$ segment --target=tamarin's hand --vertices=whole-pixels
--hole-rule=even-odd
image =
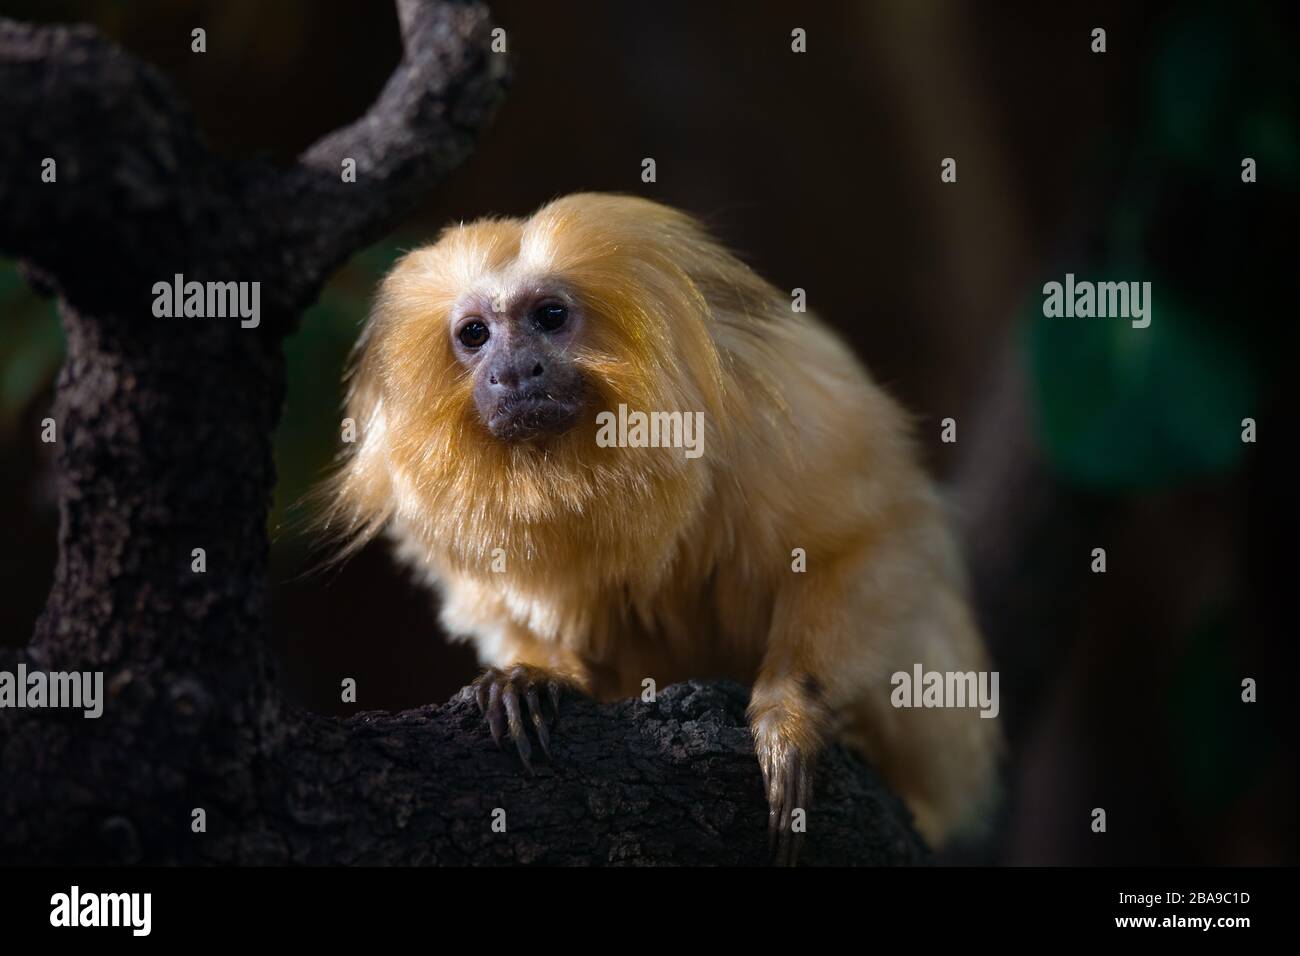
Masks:
[[[493,741],[500,747],[503,735],[507,730],[526,771],[532,773],[532,748],[526,727],[531,727],[547,759],[551,759],[550,730],[557,720],[563,694],[574,689],[573,685],[558,674],[524,664],[515,664],[503,669],[490,667],[466,689],[476,702],[480,712],[486,718]]]
[[[993,790],[1000,737],[996,722],[968,707],[908,708],[891,704],[891,675],[901,672],[984,673],[989,665],[966,601],[962,568],[935,489],[918,465],[905,415],[827,327],[717,244],[689,216],[643,199],[582,193],[553,202],[526,219],[492,219],[449,227],[435,243],[405,255],[385,279],[352,368],[347,411],[360,435],[331,487],[330,527],[354,548],[386,528],[402,557],[442,594],[441,620],[453,638],[472,640],[489,671],[473,687],[495,739],[509,733],[526,765],[533,759],[529,731],[548,749],[552,676],[603,699],[638,694],[647,678],[660,686],[689,677],[730,676],[753,684],[749,716],[781,860],[793,863],[803,829],[817,833],[810,788],[818,755],[832,736],[859,748],[907,800],[921,832],[935,845],[976,815]]]

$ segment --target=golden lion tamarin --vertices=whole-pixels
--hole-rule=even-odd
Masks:
[[[528,727],[545,750],[560,688],[568,685],[602,699],[638,694],[646,677],[660,686],[689,677],[728,676],[753,685],[749,716],[773,825],[791,862],[790,812],[809,804],[812,765],[827,740],[835,736],[861,749],[908,802],[922,834],[937,845],[977,807],[993,786],[1000,738],[995,723],[969,708],[903,709],[891,705],[891,674],[984,671],[989,665],[964,595],[963,572],[934,487],[918,465],[905,414],[870,378],[840,339],[720,246],[691,217],[653,202],[617,195],[577,194],[552,202],[527,219],[493,219],[449,227],[434,244],[406,254],[384,280],[352,368],[347,413],[359,427],[358,441],[331,485],[330,526],[354,547],[387,528],[402,557],[442,593],[441,621],[451,636],[473,640],[487,671],[472,687],[496,740],[508,731],[527,766],[532,752]],[[704,431],[695,449],[601,436],[614,414],[703,413]],[[682,418],[657,418],[676,439]]]

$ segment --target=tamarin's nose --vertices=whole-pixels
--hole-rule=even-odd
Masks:
[[[516,390],[531,380],[543,377],[545,373],[544,365],[537,361],[527,362],[519,362],[506,361],[501,363],[490,372],[489,383],[496,388],[508,391]]]

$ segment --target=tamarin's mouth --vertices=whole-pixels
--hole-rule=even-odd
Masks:
[[[508,396],[500,401],[485,424],[494,437],[506,441],[522,441],[563,433],[577,422],[581,406],[580,402],[563,400],[547,392],[535,391],[522,391]]]

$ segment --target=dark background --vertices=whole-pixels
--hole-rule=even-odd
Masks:
[[[1291,507],[1279,456],[1288,422],[1279,414],[1295,310],[1291,281],[1300,168],[1296,32],[1279,4],[721,3],[492,3],[491,7],[507,35],[516,78],[505,105],[471,157],[400,231],[355,259],[336,278],[289,343],[290,390],[276,445],[280,484],[272,517],[274,640],[291,696],[311,708],[341,715],[340,679],[357,678],[361,709],[398,709],[445,699],[475,673],[472,653],[440,639],[431,598],[393,567],[381,542],[339,569],[316,572],[303,499],[337,451],[341,369],[378,279],[399,251],[430,240],[444,223],[489,214],[525,214],[552,197],[580,189],[631,191],[693,211],[779,288],[806,288],[810,306],[843,333],[882,382],[914,411],[932,470],[954,486],[996,482],[1000,428],[1010,448],[1016,421],[990,407],[1009,376],[1027,382],[1032,449],[1056,506],[1029,547],[1010,554],[1015,583],[1041,610],[1030,628],[986,610],[1012,743],[1008,805],[987,857],[1009,863],[1296,863],[1294,718],[1286,711],[1296,656],[1280,625],[1287,564],[1273,563]],[[400,55],[395,14],[385,2],[0,2],[0,14],[37,21],[85,20],[168,75],[219,150],[289,160],[319,136],[363,113]],[[52,577],[57,519],[39,422],[47,413],[63,345],[53,305],[26,290],[12,263],[0,262],[0,641],[25,642]],[[1040,286],[1070,271],[1081,279],[1153,281],[1154,323],[1139,333],[1120,320],[1043,319]],[[1078,563],[1061,579],[1040,555],[1067,553]],[[996,521],[1015,526],[1022,502],[1009,494]],[[1089,573],[1091,548],[1107,548],[1108,574]],[[1260,703],[1240,703],[1240,680],[1258,680]],[[940,183],[940,159],[958,159],[958,183]],[[1240,182],[1241,157],[1258,160],[1259,183]],[[1239,441],[1244,416],[1259,421],[1259,444]],[[1109,833],[1091,834],[1089,812],[1106,807]],[[790,53],[790,29],[808,30],[808,53]],[[939,442],[942,418],[958,420],[958,443]],[[190,30],[205,27],[209,52],[190,53]],[[1092,27],[1107,29],[1107,53],[1090,52]],[[656,158],[658,182],[640,182],[642,158]],[[977,580],[982,540],[970,541]]]

